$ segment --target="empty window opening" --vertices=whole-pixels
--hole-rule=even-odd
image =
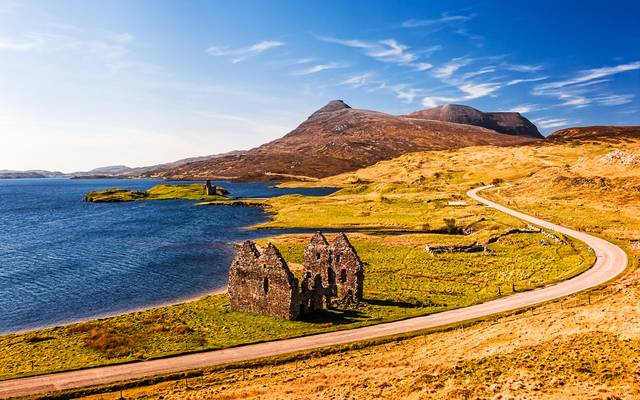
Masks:
[[[347,273],[346,269],[341,269],[340,276],[340,282],[342,283],[346,283],[347,281]]]
[[[330,266],[327,270],[327,273],[329,285],[334,285],[335,283],[335,274],[332,268]]]
[[[263,289],[265,294],[268,293],[269,289],[269,284],[268,277],[265,277],[263,281]]]

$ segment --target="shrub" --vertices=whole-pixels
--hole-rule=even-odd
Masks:
[[[23,340],[27,343],[36,343],[55,339],[55,337],[51,336],[43,336],[39,335],[35,334],[37,335],[29,336]]]
[[[494,178],[491,182],[492,185],[498,185],[504,182],[505,181],[501,178]]]
[[[85,344],[90,348],[104,353],[106,356],[111,358],[124,356],[132,353],[132,349],[133,341],[129,338],[121,334],[116,333],[109,329],[101,327],[95,327],[89,331],[85,340]]]
[[[72,333],[82,333],[87,332],[92,329],[97,327],[98,326],[94,323],[90,322],[84,322],[72,325],[67,328],[67,332]]]
[[[179,324],[172,328],[171,332],[182,335],[185,334],[189,333],[193,331],[190,327],[184,324]]]
[[[456,220],[453,218],[444,218],[444,221],[446,228],[447,233],[451,234],[457,232],[458,228],[456,226]]]

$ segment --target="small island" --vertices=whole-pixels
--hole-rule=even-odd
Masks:
[[[89,202],[121,202],[147,200],[168,200],[173,199],[196,200],[205,200],[210,202],[230,200],[229,192],[220,186],[212,185],[210,180],[203,184],[185,184],[181,185],[159,184],[146,191],[138,191],[115,188],[91,192],[87,193],[84,197],[84,201]]]

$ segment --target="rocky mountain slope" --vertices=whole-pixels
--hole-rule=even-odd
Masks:
[[[146,172],[141,176],[180,179],[203,179],[208,178],[259,181],[309,177],[316,178],[329,176],[363,167],[410,152],[429,150],[444,150],[479,145],[494,145],[507,146],[516,145],[535,140],[532,136],[522,136],[501,133],[478,126],[426,119],[418,115],[396,116],[373,111],[352,108],[340,100],[334,100],[315,112],[295,129],[283,137],[248,151],[242,154],[230,155],[208,160],[191,162],[178,166],[163,167]]]
[[[542,139],[543,137],[534,124],[517,112],[490,112],[486,113],[478,110],[472,107],[454,104],[450,104],[416,112],[407,115],[410,117],[449,122],[483,127],[501,133],[519,136],[530,137]]]

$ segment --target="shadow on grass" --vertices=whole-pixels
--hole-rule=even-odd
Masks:
[[[388,300],[376,299],[365,299],[365,302],[371,305],[378,306],[394,307],[403,308],[417,308],[424,307],[424,305],[407,302],[401,301]]]
[[[321,324],[343,325],[361,321],[366,318],[366,314],[356,309],[337,309],[333,308],[333,309],[323,311],[308,315],[304,315],[301,319],[301,321],[310,323]]]

